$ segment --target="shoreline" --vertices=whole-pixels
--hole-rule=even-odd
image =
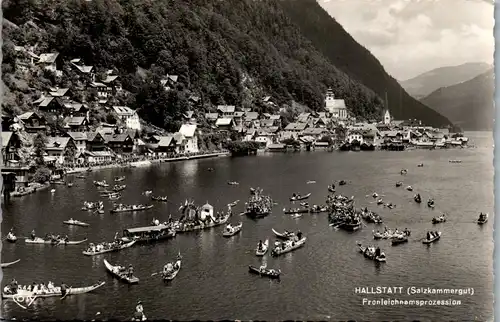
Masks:
[[[198,155],[169,158],[158,159],[137,161],[130,162],[123,164],[119,164],[99,165],[88,167],[74,168],[66,171],[66,174],[73,174],[85,172],[90,168],[94,171],[104,170],[108,169],[138,167],[146,167],[151,166],[155,164],[190,160],[220,157],[230,156],[231,154],[228,152],[217,152],[215,153],[211,153]]]

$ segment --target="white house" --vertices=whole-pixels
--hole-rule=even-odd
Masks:
[[[335,95],[331,89],[328,89],[326,94],[325,103],[325,108],[331,115],[331,117],[336,119],[343,120],[347,119],[348,116],[346,107],[345,102],[343,99],[335,99]]]
[[[197,129],[197,125],[193,124],[183,124],[179,130],[178,133],[182,134],[186,140],[184,151],[188,153],[195,153],[199,152],[198,143]]]
[[[131,108],[124,106],[114,106],[113,108],[115,112],[122,121],[125,122],[127,128],[135,130],[140,130],[141,128],[140,119],[136,111],[131,109]]]

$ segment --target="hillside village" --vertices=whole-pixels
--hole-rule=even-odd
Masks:
[[[16,46],[16,65],[22,73],[40,74],[45,73],[53,77],[56,86],[46,88],[29,103],[30,111],[18,115],[2,114],[2,141],[4,172],[16,173],[18,185],[27,185],[33,173],[42,165],[52,170],[60,169],[83,168],[144,160],[154,160],[215,153],[228,148],[228,142],[252,142],[260,149],[271,151],[281,151],[307,149],[373,150],[378,149],[402,150],[410,146],[426,148],[442,148],[452,146],[461,146],[466,139],[453,139],[446,128],[439,130],[424,126],[418,121],[395,121],[386,110],[380,119],[360,123],[350,116],[348,107],[343,99],[337,98],[331,89],[326,92],[324,110],[316,112],[305,109],[301,114],[287,107],[278,107],[270,96],[262,97],[262,104],[273,110],[279,110],[279,114],[260,113],[250,108],[242,108],[232,105],[220,105],[213,108],[213,112],[201,113],[200,97],[194,94],[189,97],[189,104],[183,116],[183,123],[175,133],[168,133],[143,122],[136,111],[127,106],[113,105],[118,97],[128,95],[121,86],[120,77],[110,70],[100,76],[95,73],[93,66],[88,66],[79,58],[66,61],[57,53],[46,53],[34,54],[34,50]],[[167,92],[175,87],[178,79],[177,75],[167,75],[159,82]],[[72,87],[63,87],[62,80],[69,77],[73,78]],[[207,136],[216,137],[215,144],[204,144]]]

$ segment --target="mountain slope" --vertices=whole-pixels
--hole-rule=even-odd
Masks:
[[[494,107],[494,70],[490,69],[489,71],[463,83],[438,89],[426,97],[422,99],[423,103],[449,118],[451,121],[465,130],[489,130],[493,129]]]
[[[343,28],[337,21],[328,15],[315,0],[281,0],[280,3],[284,10],[300,28],[303,35],[336,66],[350,76],[372,89],[383,99],[387,92],[389,110],[396,119],[419,119],[427,124],[435,126],[445,126],[450,124],[449,120],[413,98],[404,91],[398,82],[386,72],[378,60],[366,49],[357,43]]]
[[[93,65],[100,72],[113,68],[118,70],[125,89],[132,93],[124,103],[139,110],[140,115],[152,124],[167,128],[175,128],[186,108],[186,93],[193,92],[201,96],[205,111],[210,105],[229,104],[256,107],[263,95],[271,95],[278,104],[290,104],[294,101],[302,103],[316,110],[322,108],[326,87],[333,87],[337,97],[344,98],[352,113],[363,118],[381,117],[385,89],[389,91],[389,102],[399,102],[399,85],[386,74],[378,61],[354,40],[312,0],[306,0],[294,9],[304,7],[314,12],[320,10],[320,25],[331,27],[330,32],[315,34],[303,33],[304,17],[297,17],[290,2],[275,0],[252,1],[185,0],[181,1],[159,0],[94,0],[90,1],[78,0],[9,0],[2,3],[4,17],[23,28],[22,32],[7,33],[3,38],[12,41],[9,46],[4,43],[4,48],[11,48],[13,43],[17,45],[38,45],[48,51],[58,51],[66,59],[81,57],[87,65]],[[390,104],[395,117],[418,118],[431,125],[447,125],[450,121],[408,97],[403,97],[404,114]],[[166,93],[158,81],[167,74],[179,76],[179,84],[175,90]],[[341,46],[332,52],[325,52],[321,45],[340,39],[346,39],[347,50]],[[24,23],[33,20],[42,31],[25,30]],[[4,50],[5,57],[13,69],[12,50]],[[319,22],[313,15],[305,25],[314,26]],[[146,71],[139,76],[138,69]]]
[[[489,64],[480,62],[473,62],[455,66],[448,66],[435,69],[424,73],[411,79],[400,82],[403,87],[409,94],[418,99],[420,99],[430,94],[434,91],[442,87],[447,87],[467,81],[483,73],[493,67]]]

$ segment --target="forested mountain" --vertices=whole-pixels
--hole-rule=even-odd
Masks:
[[[10,22],[4,22],[4,72],[11,73],[16,70],[14,45],[21,46],[38,44],[37,51],[58,52],[66,59],[81,57],[87,65],[91,65],[102,71],[113,68],[118,70],[125,89],[131,93],[123,103],[139,110],[142,117],[153,124],[167,128],[174,126],[186,108],[187,93],[194,93],[202,97],[204,109],[217,104],[228,104],[265,109],[259,103],[263,95],[271,95],[278,105],[296,101],[316,110],[323,106],[323,98],[327,87],[332,87],[339,98],[344,98],[349,109],[356,115],[363,118],[380,117],[384,103],[381,98],[387,90],[392,113],[397,118],[419,118],[430,125],[447,125],[450,121],[403,93],[401,108],[395,104],[399,101],[400,86],[368,51],[354,41],[337,22],[333,19],[313,0],[287,1],[272,0],[252,1],[185,0],[181,1],[163,0],[63,0],[7,0],[2,2],[4,18]],[[23,109],[30,108],[27,99],[19,100],[19,80],[23,75],[15,75],[15,79],[4,79],[10,93],[16,97]],[[179,86],[173,91],[166,92],[158,81],[167,74],[179,76]],[[17,108],[14,103],[6,106],[7,110]]]
[[[401,84],[409,94],[418,99],[421,99],[442,87],[446,87],[458,84],[470,80],[492,68],[490,64],[479,62],[473,62],[455,66],[448,66],[434,69],[413,78],[401,82]]]
[[[495,89],[494,70],[490,69],[489,71],[478,76],[468,81],[455,85],[441,88],[435,91],[428,96],[422,99],[423,103],[449,118],[454,123],[463,129],[472,131],[477,130],[493,130],[495,113],[494,110],[494,95]]]

